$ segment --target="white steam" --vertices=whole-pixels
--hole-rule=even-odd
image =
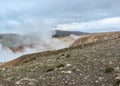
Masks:
[[[56,33],[50,29],[52,29],[51,26],[54,20],[51,19],[45,20],[25,18],[22,22],[15,21],[11,23],[9,21],[9,24],[10,26],[15,28],[15,31],[13,32],[9,32],[8,35],[9,33],[22,34],[23,37],[17,37],[19,38],[12,37],[13,42],[9,37],[7,37],[4,39],[0,39],[1,46],[0,47],[0,62],[7,61],[11,60],[25,54],[40,52],[51,50],[55,50],[67,47],[69,46],[64,43],[64,42],[54,38],[52,38],[52,35]],[[15,53],[10,50],[12,49],[9,49],[9,46],[19,50],[19,44],[20,45],[21,45],[20,47],[24,47],[24,50],[21,51],[16,53],[15,51]],[[16,26],[16,22],[18,23]],[[31,46],[33,47],[29,47],[29,45]]]
[[[55,50],[64,48],[70,46],[68,45],[62,41],[58,39],[54,38],[52,38],[52,33],[53,35],[52,31],[45,31],[42,33],[43,32],[38,33],[40,32],[37,33],[37,32],[25,35],[25,37],[29,37],[27,38],[23,38],[22,42],[20,42],[21,43],[15,46],[14,45],[16,44],[13,43],[19,43],[17,42],[12,43],[14,42],[10,41],[9,44],[11,46],[13,46],[13,48],[18,48],[18,52],[16,49],[16,52],[14,52],[9,48],[8,47],[8,46],[4,44],[0,44],[0,62],[10,61],[11,60],[21,56],[25,54],[35,53],[40,52],[51,50]],[[19,45],[21,45],[25,48],[21,51],[20,49],[19,51]],[[5,42],[3,43],[5,43],[9,40],[4,40]],[[32,45],[32,47],[29,47],[29,45]]]
[[[69,46],[71,43],[72,42],[78,38],[77,36],[73,35],[70,36],[70,39],[72,40],[68,40],[68,38],[65,38],[64,40],[52,38],[52,36],[55,32],[50,31],[53,29],[66,30],[76,30],[84,32],[96,32],[113,31],[120,30],[120,17],[115,17],[111,18],[108,18],[100,20],[93,21],[87,22],[74,23],[68,24],[57,25],[57,27],[55,28],[51,28],[54,22],[54,20],[43,20],[45,21],[38,19],[30,19],[24,18],[26,19],[22,21],[22,23],[17,24],[17,26],[16,27],[16,22],[11,22],[13,23],[9,25],[13,25],[12,28],[13,26],[16,29],[14,33],[17,33],[22,34],[28,37],[29,38],[24,39],[24,38],[21,39],[25,41],[22,41],[23,46],[24,45],[28,45],[28,46],[24,46],[24,50],[16,53],[12,52],[11,49],[7,48],[9,47],[5,45],[4,42],[0,44],[0,62],[8,61],[23,55],[26,54],[39,52],[51,50],[55,50],[67,47],[69,47]],[[13,44],[14,45],[18,45],[13,43],[12,42],[8,44],[10,44],[10,45]],[[32,43],[32,47],[29,47],[29,44],[31,45]],[[14,26],[15,24],[15,27]]]

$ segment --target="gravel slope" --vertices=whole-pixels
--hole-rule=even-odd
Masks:
[[[27,55],[21,57],[5,64],[1,66],[0,75],[0,86],[119,86],[120,82],[120,40],[119,36],[114,38],[114,37],[115,36],[110,36],[108,37],[113,37],[107,40],[103,40],[86,44],[83,44],[78,46],[60,50],[56,51],[52,51]]]

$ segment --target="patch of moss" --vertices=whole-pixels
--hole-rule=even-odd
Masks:
[[[59,64],[58,65],[57,63],[56,68],[64,67],[65,65],[61,63]]]
[[[0,71],[0,76],[4,75],[3,74],[3,71],[1,69]]]
[[[47,69],[46,72],[49,72],[54,70],[56,68],[53,67],[51,67]]]
[[[75,72],[77,71],[76,68],[71,68],[73,69],[70,71]]]
[[[66,54],[62,53],[61,56],[64,56]]]
[[[110,66],[106,67],[104,71],[105,73],[109,73],[114,71],[114,68],[112,67],[108,67]]]
[[[66,58],[69,58],[70,56],[70,54],[68,54],[67,53]]]
[[[59,57],[57,58],[55,59],[58,60],[61,58]]]

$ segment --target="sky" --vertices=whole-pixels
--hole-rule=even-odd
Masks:
[[[45,32],[49,30],[55,29],[64,30],[74,30],[86,32],[96,32],[115,31],[120,31],[120,0],[1,0],[0,3],[0,33],[22,33],[41,32]]]

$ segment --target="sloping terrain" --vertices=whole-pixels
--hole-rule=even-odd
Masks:
[[[77,46],[82,44],[93,43],[101,41],[113,39],[120,38],[120,32],[105,32],[107,33],[103,33],[91,34],[79,36],[81,37],[75,41],[71,46],[74,47],[72,46]]]
[[[120,82],[120,32],[116,32],[114,33],[105,33],[100,35],[100,33],[98,38],[96,39],[100,41],[98,41],[86,42],[81,44],[81,42],[76,44],[74,43],[72,47],[63,49],[61,50],[54,51],[50,51],[39,53],[32,54],[28,55],[25,55],[21,57],[6,63],[0,66],[1,70],[0,71],[0,86],[119,86]],[[95,38],[97,34],[94,34]],[[90,37],[93,36],[93,35],[90,35]]]

